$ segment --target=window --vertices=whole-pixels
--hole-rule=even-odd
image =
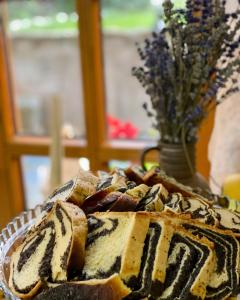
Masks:
[[[142,107],[142,104],[147,101],[147,96],[137,80],[131,74],[131,68],[140,64],[136,43],[141,43],[151,32],[156,26],[158,13],[149,0],[143,1],[120,1],[101,1],[102,28],[103,42],[104,65],[106,90],[108,139],[144,140],[157,138],[157,132],[151,129],[151,120],[147,117],[145,112]]]
[[[9,1],[9,18],[6,25],[11,48],[12,71],[14,99],[14,109],[17,134],[21,135],[44,136],[49,136],[51,125],[51,99],[56,96],[59,98],[62,114],[62,128],[66,137],[71,138],[84,138],[85,134],[85,127],[83,107],[79,49],[77,24],[78,20],[78,16],[74,9],[75,1],[71,0],[65,5],[60,1],[56,0],[48,1],[30,1],[24,0],[19,3],[19,1]]]
[[[146,140],[155,141],[159,138],[157,130],[152,129],[152,120],[148,117],[142,106],[148,101],[148,97],[138,81],[131,73],[131,69],[142,64],[137,51],[137,45],[143,46],[145,38],[150,37],[152,32],[160,30],[165,25],[162,19],[163,13],[161,0],[145,0],[121,1],[101,0],[101,7],[103,46],[104,68],[106,90],[107,116],[108,139],[118,140],[122,139],[129,140]],[[175,0],[175,5],[179,8],[183,8],[186,1],[179,0]]]
[[[50,127],[52,115],[49,107],[53,97],[57,97],[61,103],[62,117],[61,129],[64,135],[63,143],[66,166],[72,171],[73,162],[78,165],[79,157],[84,166],[90,165],[91,170],[104,170],[117,165],[126,166],[131,162],[139,161],[141,150],[145,147],[156,143],[157,135],[150,127],[151,123],[146,117],[141,105],[146,99],[145,94],[135,78],[131,77],[131,67],[139,63],[136,50],[135,41],[141,41],[153,29],[162,25],[158,18],[160,11],[153,5],[160,2],[155,0],[122,1],[78,0],[63,1],[55,0],[42,1],[38,0],[20,2],[1,0],[0,5],[0,110],[1,114],[0,131],[0,189],[3,196],[0,202],[0,210],[3,216],[0,221],[0,227],[27,207],[31,207],[46,196],[41,190],[41,177],[49,171],[49,151],[51,144],[51,132]],[[24,14],[17,7],[28,7],[28,15]],[[119,13],[124,5],[126,14]],[[66,177],[74,175],[66,170]],[[204,144],[204,157],[206,158],[206,148]]]

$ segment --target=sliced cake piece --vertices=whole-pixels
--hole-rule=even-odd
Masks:
[[[103,190],[111,186],[115,186],[116,190],[122,188],[126,188],[127,176],[126,178],[124,171],[123,173],[120,169],[115,169],[108,177],[104,177],[98,184],[97,187],[97,191]]]
[[[105,189],[99,191],[90,197],[86,199],[86,200],[81,207],[86,214],[93,213],[99,211],[123,211],[121,212],[128,211],[135,211],[136,208],[139,202],[145,195],[150,188],[143,184],[138,186],[132,185],[128,186],[126,181],[124,186],[121,182],[122,189],[120,189],[118,184],[116,185],[114,184],[104,188]],[[121,190],[124,192],[119,191]]]
[[[70,282],[64,283],[48,289],[44,291],[36,297],[35,296],[34,300],[93,300],[120,300],[127,296],[131,291],[122,281],[119,276],[119,275],[115,274],[110,277],[106,279],[94,279],[85,281],[75,282]]]
[[[156,184],[149,189],[145,197],[140,201],[138,206],[138,210],[153,211],[154,212],[162,211],[164,208],[164,202],[165,204],[167,197],[168,199],[168,192],[162,184]]]
[[[170,193],[166,202],[165,207],[167,209],[169,209],[176,213],[178,213],[182,212],[182,208],[184,199],[183,195],[180,193]]]
[[[217,216],[216,214],[209,204],[203,200],[199,198],[191,197],[184,197],[179,193],[173,193],[169,195],[168,202],[167,201],[166,207],[177,213],[185,213],[190,214],[192,219],[196,219],[201,222],[206,224],[213,225],[217,225],[218,223]]]
[[[96,192],[85,199],[84,203],[80,206],[86,214],[92,213],[97,211],[100,206],[102,211],[106,211],[109,207],[110,202],[111,203],[115,201],[112,200],[114,199],[119,195],[117,194],[112,194],[113,192],[122,192],[127,190],[128,188],[127,183],[127,179],[125,175],[121,170],[117,169],[111,174],[107,174],[109,175],[105,177],[102,177],[96,188]],[[111,194],[110,196],[108,197],[109,194]]]
[[[141,200],[147,193],[149,189],[149,187],[144,184],[139,184],[141,185],[135,186],[132,188],[127,189],[112,205],[109,209],[109,211],[117,211],[121,212],[128,211],[135,211],[138,205]]]
[[[141,184],[144,183],[143,178],[146,173],[141,167],[137,165],[134,165],[128,168],[124,171],[126,175],[129,179],[131,181],[133,181],[137,183],[137,184]]]
[[[184,197],[183,205],[182,208],[182,212],[185,213],[190,213],[192,218],[192,219],[196,219],[201,222],[210,225],[218,225],[217,216],[214,210],[214,209],[211,208],[208,203],[198,198],[196,198]]]
[[[117,272],[120,276],[130,287],[134,285],[138,276],[140,271],[141,259],[143,253],[144,241],[148,232],[149,222],[149,218],[143,213],[125,212],[109,212],[107,213],[97,213],[88,217],[89,232],[87,242],[85,262],[83,270],[83,279],[90,279],[95,278],[97,279],[106,278]]]
[[[162,219],[151,217],[151,224],[160,231],[160,233],[153,262],[152,270],[151,275],[151,285],[149,294],[156,300],[162,293],[164,288],[164,284],[166,277],[166,271],[168,258],[168,254],[171,240],[175,229],[169,221],[162,218]]]
[[[109,207],[109,211],[121,212],[134,211],[135,211],[136,208],[138,204],[139,199],[137,198],[135,198],[125,193],[122,193],[114,203]]]
[[[231,231],[217,229],[212,226],[205,225],[196,221],[185,218],[185,216],[177,216],[171,214],[168,219],[176,224],[180,225],[197,236],[204,237],[213,242],[215,246],[216,264],[208,283],[206,295],[206,299],[212,299],[210,300],[221,299],[227,299],[231,295],[235,295],[237,292],[237,288],[239,284],[239,244]],[[162,217],[166,217],[166,214],[162,213]]]
[[[163,291],[157,299],[167,299],[171,300],[176,299],[205,299],[206,291],[206,287],[211,274],[215,265],[215,256],[213,250],[214,246],[210,241],[205,238],[200,239],[195,237],[187,231],[180,228],[176,227],[172,236],[169,247],[165,280],[163,286]]]
[[[215,244],[216,256],[216,265],[215,269],[210,278],[207,289],[206,299],[227,299],[229,296],[237,294],[237,289],[239,281],[238,267],[239,263],[239,244],[232,234],[230,232],[218,230],[212,230],[212,228],[203,227],[196,224],[184,224],[184,227],[192,232],[197,235],[205,236]]]
[[[171,193],[180,193],[184,196],[192,196],[193,194],[192,189],[176,181],[174,178],[167,176],[165,172],[158,167],[155,166],[144,175],[143,180],[147,185],[152,185],[160,183],[164,185],[167,190]]]
[[[117,191],[113,191],[106,194],[107,195],[101,194],[102,198],[91,197],[85,201],[81,207],[83,211],[87,214],[91,214],[97,212],[101,212],[109,210],[109,209],[118,199],[122,194],[121,192]]]
[[[171,226],[171,223],[165,220],[157,220],[153,219],[150,223],[149,229],[144,244],[144,248],[139,275],[135,285],[132,287],[133,291],[126,299],[134,299],[138,300],[146,297],[151,294],[154,300],[161,295],[164,281],[165,281],[167,261],[168,257],[168,253],[170,242],[173,232],[173,226]]]
[[[144,184],[139,184],[141,185],[137,185],[137,186],[130,189],[129,189],[125,192],[127,196],[128,195],[131,196],[136,199],[137,202],[139,202],[147,193],[149,189],[149,187],[148,186]]]
[[[55,190],[49,197],[46,204],[46,210],[49,206],[51,209],[52,202],[59,200],[70,202],[75,204],[79,206],[80,207],[83,203],[85,199],[96,192],[97,185],[99,184],[99,178],[95,176],[90,172],[84,171],[80,171],[75,179],[69,181],[69,182]]]
[[[228,229],[234,232],[235,236],[240,237],[240,213],[232,211],[228,209],[218,208],[214,208],[214,210],[217,216],[219,223],[218,227],[222,229]]]
[[[174,178],[167,176],[165,172],[158,167],[153,167],[152,169],[145,174],[143,180],[146,184],[151,186],[159,183],[163,184],[166,189],[167,189],[169,193],[179,193],[181,194],[185,197],[190,197],[199,198],[205,201],[210,204],[213,204],[213,199],[210,199],[206,198],[199,194],[195,193],[191,187],[187,186],[184,185],[175,180]]]
[[[10,269],[9,286],[14,294],[21,298],[28,298],[36,294],[39,289],[45,281],[59,282],[66,281],[68,276],[68,270],[72,267],[76,270],[81,270],[84,263],[85,249],[85,244],[87,233],[87,221],[83,211],[73,204],[61,201],[56,201],[47,216],[38,226],[30,230],[21,244],[12,255]]]

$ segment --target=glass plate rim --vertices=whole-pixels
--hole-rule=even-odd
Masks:
[[[42,208],[44,204],[38,204],[35,208],[27,210],[21,213],[6,225],[0,232],[0,287],[4,293],[5,299],[18,300],[20,299],[11,293],[13,292],[10,291],[5,278],[3,270],[4,263],[6,262],[6,259],[10,259],[6,255],[17,238],[21,237],[28,228],[33,225],[36,219],[41,213]]]

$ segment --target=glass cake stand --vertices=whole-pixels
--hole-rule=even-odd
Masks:
[[[17,217],[12,220],[2,231],[0,234],[0,287],[3,291],[5,295],[5,299],[18,300],[20,299],[13,295],[9,289],[7,284],[9,271],[10,256],[11,252],[14,248],[18,241],[23,237],[26,230],[30,228],[34,224],[34,220],[41,214],[41,205],[35,206],[35,208],[22,213]]]

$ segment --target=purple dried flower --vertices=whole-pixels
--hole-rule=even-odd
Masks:
[[[166,23],[166,27],[158,33],[153,33],[152,38],[145,41],[144,47],[138,49],[140,57],[144,62],[144,67],[133,68],[133,73],[138,79],[150,97],[156,120],[155,123],[160,132],[163,141],[180,141],[180,133],[183,125],[186,130],[186,138],[188,142],[196,139],[196,130],[208,111],[211,104],[222,102],[217,99],[218,92],[226,87],[226,83],[231,77],[233,86],[226,91],[224,98],[238,90],[237,83],[233,75],[240,71],[240,59],[236,56],[236,52],[239,47],[239,33],[240,27],[239,10],[228,15],[225,10],[226,1],[192,0],[186,0],[186,11],[174,9],[171,0],[164,0],[164,11]],[[144,108],[149,116],[153,116],[145,103]],[[234,27],[229,25],[233,19]]]

